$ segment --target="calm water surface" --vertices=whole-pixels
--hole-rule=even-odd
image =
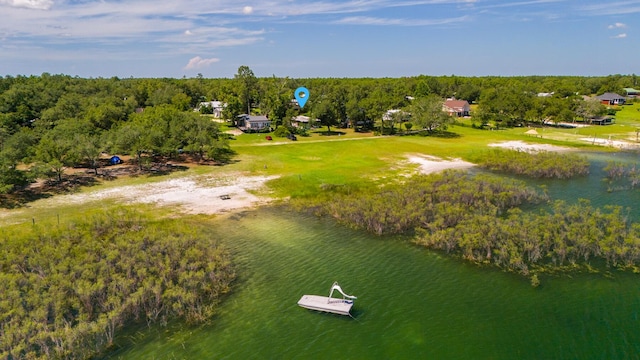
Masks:
[[[235,253],[240,275],[232,295],[225,299],[216,318],[208,325],[192,328],[179,325],[134,331],[117,341],[122,348],[111,354],[112,358],[135,359],[290,359],[298,358],[403,359],[423,358],[446,359],[618,359],[640,357],[640,280],[637,275],[627,273],[599,274],[576,274],[560,277],[541,277],[542,285],[532,289],[528,279],[494,269],[482,268],[413,246],[403,237],[376,237],[339,226],[329,219],[320,219],[279,209],[261,209],[220,220],[214,230]],[[591,199],[594,205],[617,204],[630,207],[633,216],[639,220],[640,190],[608,193],[600,172],[608,157],[595,156],[591,177],[579,180],[546,182],[551,197],[571,200],[579,197]],[[352,311],[355,319],[302,309],[295,304],[303,294],[327,294],[334,280],[339,281],[345,291],[359,297]],[[625,161],[637,158],[627,154]]]

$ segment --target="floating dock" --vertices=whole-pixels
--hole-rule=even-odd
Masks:
[[[301,299],[298,301],[298,305],[304,308],[320,311],[343,315],[350,315],[350,311],[353,305],[353,301],[345,299],[339,299],[322,296],[314,295],[303,295]]]
[[[337,314],[350,316],[350,311],[354,303],[354,301],[357,297],[345,294],[337,282],[334,282],[330,290],[329,297],[314,295],[303,295],[298,302],[298,305],[304,308]],[[343,295],[342,299],[332,297],[334,290],[336,290]]]

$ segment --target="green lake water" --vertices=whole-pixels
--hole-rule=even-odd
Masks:
[[[239,279],[210,324],[196,327],[178,325],[140,329],[118,339],[119,348],[110,358],[137,359],[408,359],[421,358],[444,359],[622,359],[640,357],[640,275],[616,272],[609,274],[576,274],[553,277],[541,276],[541,287],[533,288],[528,279],[492,268],[483,268],[414,246],[404,237],[377,237],[337,225],[334,221],[274,208],[267,208],[234,215],[219,221],[213,230],[233,251],[238,267]],[[578,197],[591,199],[594,205],[616,204],[630,207],[632,216],[639,221],[640,190],[609,192],[602,182],[601,169],[609,157],[593,156],[592,176],[578,180],[545,182],[551,196],[571,201]],[[333,281],[339,281],[346,293],[358,296],[352,311],[354,318],[311,311],[295,305],[303,294],[327,295]],[[619,158],[634,161],[636,156],[626,155]]]

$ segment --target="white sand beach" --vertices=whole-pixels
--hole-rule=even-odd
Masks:
[[[412,155],[408,157],[408,161],[412,163],[419,164],[421,173],[426,174],[442,171],[448,169],[466,169],[475,166],[475,164],[458,159],[451,159],[449,160],[427,155]]]

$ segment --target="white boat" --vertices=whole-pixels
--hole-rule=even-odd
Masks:
[[[354,301],[357,297],[346,294],[336,282],[334,282],[330,290],[329,297],[314,295],[303,295],[298,302],[298,305],[304,308],[320,311],[343,315],[350,315],[350,311],[354,303]],[[342,299],[332,297],[334,290],[336,290],[343,296]]]

